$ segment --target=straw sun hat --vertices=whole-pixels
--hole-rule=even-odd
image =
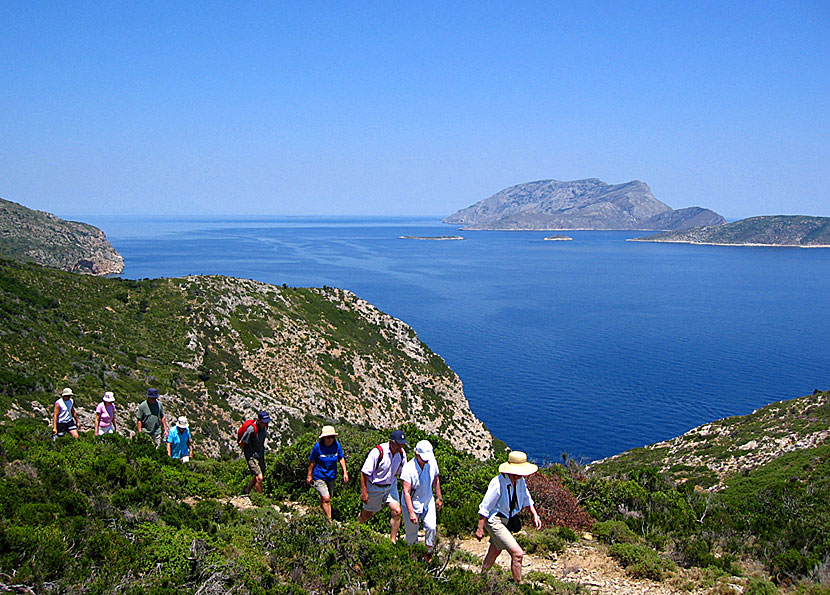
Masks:
[[[335,430],[333,426],[327,425],[322,427],[321,433],[319,437],[321,439],[327,437],[332,437],[337,436],[337,432]]]
[[[501,473],[506,473],[525,476],[535,473],[538,469],[537,465],[528,462],[526,453],[519,451],[510,451],[507,462],[501,464],[497,470]]]

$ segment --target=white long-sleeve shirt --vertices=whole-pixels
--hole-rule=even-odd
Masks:
[[[490,481],[487,491],[479,507],[478,514],[488,519],[498,513],[508,518],[519,513],[524,507],[533,506],[534,502],[529,492],[525,479],[521,477],[516,482],[515,487],[517,494],[517,506],[511,511],[510,504],[514,488],[512,483],[506,474],[501,473]]]

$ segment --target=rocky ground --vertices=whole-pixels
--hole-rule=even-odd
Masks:
[[[620,567],[617,561],[606,554],[602,546],[587,541],[569,545],[564,551],[557,554],[544,553],[540,556],[527,554],[523,561],[523,573],[534,571],[550,574],[561,580],[580,585],[598,595],[668,595],[698,593],[706,593],[704,590],[691,591],[678,589],[663,583],[632,578]],[[489,547],[488,540],[464,539],[460,544],[460,548],[482,559]],[[509,572],[510,556],[503,551],[496,562],[505,572]]]

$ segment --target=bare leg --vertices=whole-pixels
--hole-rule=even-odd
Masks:
[[[332,512],[331,505],[330,496],[321,496],[321,503],[320,505],[328,521],[331,522],[332,518]]]
[[[74,438],[77,439],[79,438],[79,434],[77,430],[69,430],[69,434]]]
[[[400,526],[401,524],[402,516],[401,505],[397,502],[389,502],[389,506],[391,514],[390,526],[391,525],[390,539],[392,543],[396,543]]]
[[[491,542],[488,550],[483,561],[482,570],[486,570],[493,566],[501,551]]]
[[[360,513],[358,517],[358,522],[360,523],[364,523],[369,520],[368,519],[372,517],[374,513],[370,511],[363,509]]]
[[[511,572],[514,580],[517,584],[521,583],[522,567],[522,563],[524,552],[520,547],[515,548],[511,548],[507,551],[511,554]]]

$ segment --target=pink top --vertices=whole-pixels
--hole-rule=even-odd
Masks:
[[[106,428],[112,426],[112,420],[115,415],[115,406],[111,403],[106,403],[102,401],[96,406],[96,414],[100,415],[99,422],[99,428]]]

